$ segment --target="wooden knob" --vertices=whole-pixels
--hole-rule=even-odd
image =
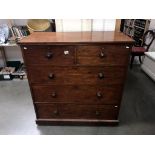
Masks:
[[[107,55],[105,55],[105,51],[101,50],[103,51],[101,51],[99,56],[101,57],[99,58],[103,58]]]
[[[56,96],[56,92],[53,92],[52,95],[53,98],[57,97]]]
[[[97,96],[98,98],[102,98],[102,96],[103,96],[101,92],[97,92]]]
[[[99,111],[96,111],[95,113],[97,116],[100,115]]]
[[[99,78],[102,79],[104,78],[104,74],[100,72],[98,75]]]
[[[53,113],[56,115],[58,115],[58,110],[54,110]]]
[[[52,52],[48,52],[45,57],[48,59],[52,58],[53,54]]]
[[[49,79],[53,79],[54,78],[54,74],[52,73],[51,72],[48,76]]]

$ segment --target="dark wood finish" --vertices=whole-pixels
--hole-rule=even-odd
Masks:
[[[30,66],[29,69],[29,78],[31,83],[54,84],[81,84],[92,85],[97,84],[101,85],[106,84],[121,84],[123,83],[122,79],[124,78],[125,72],[125,68],[123,67],[102,67],[98,66],[94,67],[95,66],[89,67],[72,66],[72,67],[67,66],[62,68],[62,67],[39,65],[40,66],[36,65],[34,66]],[[101,75],[99,74],[104,74],[104,77],[102,78],[98,77]],[[51,79],[50,77],[51,75]]]
[[[22,39],[19,43],[23,52],[23,55],[27,69],[30,88],[32,95],[37,119],[36,123],[40,125],[62,125],[66,124],[71,125],[114,125],[118,124],[118,117],[121,99],[130,50],[133,43],[131,39],[118,32],[85,32],[81,33],[77,32],[73,33],[41,33],[37,32],[26,38]]]
[[[73,104],[62,104],[64,103],[57,105],[52,104],[48,105],[49,104],[45,105],[38,104],[36,105],[38,113],[38,118],[47,119],[57,118],[62,119],[99,119],[116,120],[118,115],[118,106],[112,105],[99,105],[97,106],[92,104],[88,105],[84,105],[80,104],[79,105],[75,104],[73,109],[72,105],[73,107]]]
[[[114,44],[120,43],[129,44],[133,44],[133,40],[127,36],[126,37],[123,33],[111,31],[103,31],[101,32],[55,32],[57,33],[51,32],[41,32],[43,33],[37,32],[33,33],[29,36],[22,39],[18,42],[19,44],[24,45],[32,44],[37,45],[48,45],[55,44],[53,45],[60,44],[78,44],[103,43],[116,43]]]
[[[73,46],[41,46],[37,45],[39,46],[25,46],[22,48],[28,48],[25,51],[24,55],[25,57],[25,61],[26,61],[28,65],[37,64],[56,65],[54,64],[63,65],[72,65],[74,64],[74,60],[75,50]],[[64,54],[65,51],[67,51],[70,53],[68,54]]]
[[[91,66],[98,65],[109,65],[107,66],[116,65],[126,65],[126,62],[128,58],[127,56],[129,52],[129,46],[123,44],[121,45],[112,45],[92,46],[86,45],[88,46],[78,46],[77,49],[77,63],[83,65],[93,65]],[[121,58],[123,57],[124,59]],[[117,51],[117,55],[116,53]]]
[[[81,104],[88,103],[92,102],[92,104],[114,104],[115,102],[117,105],[120,99],[120,96],[122,89],[123,88],[118,85],[114,87],[110,86],[91,85],[67,85],[69,86],[63,85],[54,85],[48,86],[42,85],[36,85],[31,87],[34,95],[34,101],[37,102],[45,103],[48,102],[74,102],[74,104]]]
[[[105,120],[105,119],[103,120],[99,119],[101,120],[97,119],[96,120],[94,119],[56,119],[52,118],[54,119],[37,119],[36,122],[38,125],[45,125],[43,126],[48,125],[61,125],[61,126],[65,125],[76,126],[74,125],[83,126],[104,126],[102,125],[114,126],[119,124],[119,120]]]

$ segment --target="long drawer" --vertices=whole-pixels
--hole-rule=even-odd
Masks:
[[[116,107],[115,105],[102,105],[98,106],[90,104],[91,105],[77,105],[69,104],[61,106],[62,105],[58,106],[53,104],[54,105],[45,105],[37,104],[39,105],[35,105],[37,114],[37,117],[43,119],[50,119],[55,118],[62,119],[83,119],[109,119],[113,120],[117,119],[118,113],[118,108],[120,107]]]
[[[69,102],[79,104],[89,103],[96,104],[112,104],[116,103],[117,105],[120,101],[120,99],[122,88],[122,87],[118,85],[114,86],[106,86],[88,85],[54,85],[46,86],[36,85],[32,87],[32,89],[34,98],[34,102],[40,102],[44,103],[49,102]]]
[[[23,45],[22,50],[24,50],[23,55],[24,53],[24,58],[26,62],[27,65],[38,64],[55,65],[73,65],[75,62],[75,47],[73,46],[41,46],[41,45],[36,46],[32,45],[34,46],[24,46]]]
[[[128,61],[128,54],[129,56],[130,47],[125,45],[119,45],[115,44],[117,45],[112,45],[92,46],[77,46],[77,63],[81,65],[109,65],[107,66],[116,65],[126,65]]]
[[[125,74],[125,68],[123,67],[78,67],[58,67],[42,65],[34,65],[32,66],[27,68],[30,82],[33,83],[52,84],[84,84],[89,85],[89,84],[93,85],[100,84],[98,85],[107,84],[122,84]]]

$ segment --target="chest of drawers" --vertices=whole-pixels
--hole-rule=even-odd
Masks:
[[[27,68],[28,78],[36,115],[36,124],[42,124],[60,125],[63,124],[88,124],[90,125],[117,124],[122,94],[128,62],[129,54],[133,41],[129,38],[121,33],[115,32],[84,32],[82,33],[78,32],[74,33],[68,32],[69,33],[35,32],[28,37],[21,40],[19,43],[21,47],[25,63]]]

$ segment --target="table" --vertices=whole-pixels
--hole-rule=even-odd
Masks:
[[[0,51],[4,62],[4,66],[6,66],[7,59],[6,56],[5,51],[5,47],[12,47],[19,46],[15,43],[11,43],[9,42],[5,44],[0,44]]]

